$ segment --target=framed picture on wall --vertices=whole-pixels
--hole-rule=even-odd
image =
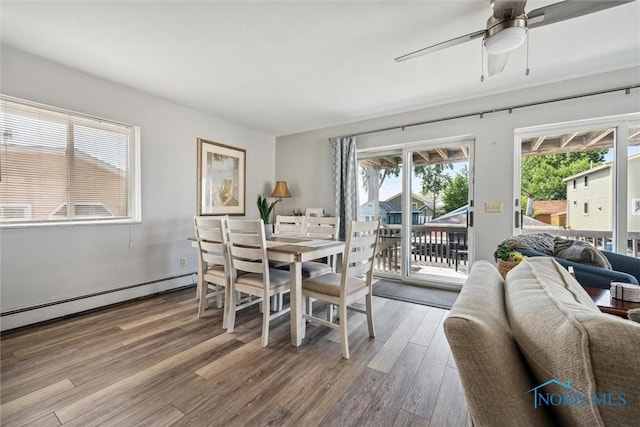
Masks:
[[[246,173],[246,150],[209,141],[198,138],[197,143],[197,215],[245,215]]]

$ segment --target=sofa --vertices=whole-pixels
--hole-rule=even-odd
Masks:
[[[480,260],[474,264],[454,306],[444,322],[445,333],[458,370],[472,426],[637,426],[640,419],[640,324],[601,312],[581,286],[560,264],[550,257],[533,257],[525,260],[509,272],[504,281],[492,263]]]
[[[636,258],[602,250],[600,252],[609,262],[611,266],[611,270],[586,264],[580,263],[557,257],[553,257],[555,260],[566,268],[572,265],[577,282],[586,287],[609,289],[611,281],[635,284],[639,284],[640,278],[640,258]],[[530,257],[549,257],[549,255],[529,249],[516,249],[525,256]]]

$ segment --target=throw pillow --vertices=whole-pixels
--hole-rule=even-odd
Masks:
[[[565,259],[571,261],[590,265],[611,270],[612,268],[607,258],[603,255],[595,248],[587,242],[581,241],[577,241],[556,237],[554,240],[553,256]]]

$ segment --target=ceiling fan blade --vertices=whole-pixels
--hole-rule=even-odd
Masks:
[[[494,18],[499,19],[509,19],[514,18],[523,14],[526,3],[526,0],[494,0],[493,9],[493,14]]]
[[[571,0],[552,4],[541,8],[530,11],[527,15],[529,28],[534,28],[562,21],[596,12],[629,3],[635,0],[599,1],[581,1]]]
[[[495,55],[488,54],[487,65],[488,71],[488,75],[492,76],[501,72],[504,70],[506,63],[509,57],[509,52],[504,53]]]
[[[475,32],[436,44],[404,55],[396,58],[395,59],[396,62],[400,62],[431,53],[463,43],[471,40],[476,38],[484,36],[486,30],[481,30]]]

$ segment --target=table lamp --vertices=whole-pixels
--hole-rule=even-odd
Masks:
[[[271,197],[278,198],[280,203],[282,200],[282,198],[288,198],[292,197],[287,187],[286,181],[276,181],[276,185]],[[277,203],[273,210],[273,223],[277,222],[276,221],[276,215]]]

